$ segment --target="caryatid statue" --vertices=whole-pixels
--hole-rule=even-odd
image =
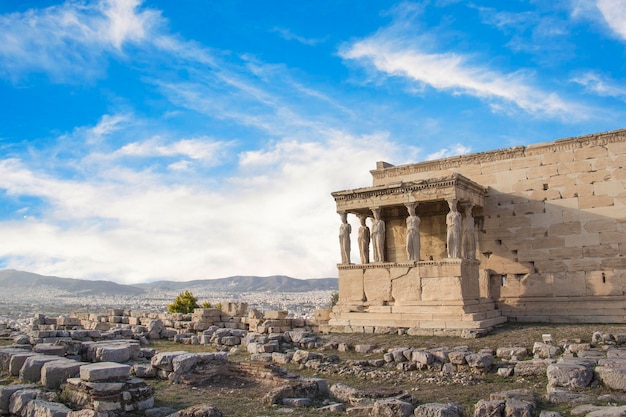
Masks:
[[[385,232],[385,223],[380,217],[380,208],[374,208],[372,210],[374,218],[372,225],[371,235],[373,243],[373,248],[374,262],[384,262],[384,254]]]
[[[474,219],[472,215],[473,204],[469,203],[464,206],[464,211],[465,215],[463,221],[462,244],[463,254],[463,258],[468,259],[476,259],[476,243],[474,223]]]
[[[462,220],[461,215],[458,211],[457,206],[457,199],[452,199],[448,201],[450,210],[446,217],[447,231],[447,248],[448,258],[461,258],[461,241],[462,237],[461,222]]]
[[[339,230],[339,240],[341,252],[341,256],[342,264],[350,264],[350,257],[351,245],[350,241],[351,225],[347,221],[347,213],[341,212],[339,214],[341,218],[342,223]]]
[[[362,264],[369,264],[369,256],[370,234],[370,228],[366,225],[366,221],[368,216],[364,215],[358,215],[361,225],[358,232],[358,243],[361,261]]]
[[[417,203],[412,203],[410,204],[406,204],[409,214],[406,220],[407,233],[406,238],[406,251],[408,260],[416,261],[420,261],[420,236],[419,227],[421,220],[415,213]]]

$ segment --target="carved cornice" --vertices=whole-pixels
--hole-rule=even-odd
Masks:
[[[446,258],[438,261],[426,261],[402,262],[398,263],[390,262],[359,264],[337,264],[337,268],[340,270],[376,269],[399,268],[411,268],[423,266],[435,266],[450,265],[469,264],[480,265],[480,261],[467,259]]]
[[[405,194],[409,195],[415,192],[422,192],[427,190],[453,188],[462,189],[483,197],[487,190],[486,188],[472,181],[460,174],[456,173],[449,176],[408,182],[402,182],[372,187],[367,187],[350,190],[340,191],[331,193],[336,202],[348,201],[350,200],[379,198],[385,196],[393,196]]]
[[[600,146],[612,143],[626,141],[626,129],[616,130],[577,137],[560,139],[553,142],[526,146],[520,146],[452,157],[436,160],[372,170],[370,172],[375,179],[391,178],[400,177],[416,173],[458,168],[462,166],[519,158],[581,148],[585,146]]]

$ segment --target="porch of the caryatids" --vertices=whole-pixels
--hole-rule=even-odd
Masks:
[[[420,232],[419,227],[421,220],[416,214],[417,203],[410,203],[405,205],[408,211],[409,215],[406,220],[406,250],[408,261],[420,261]]]
[[[474,204],[470,203],[467,203],[463,205],[465,215],[463,219],[462,236],[462,254],[464,259],[468,259],[472,260],[476,259],[476,241],[474,219],[472,212]]]
[[[450,210],[446,217],[447,233],[447,252],[448,258],[461,258],[462,230],[462,218],[457,207],[458,199],[451,199],[447,200]]]
[[[368,216],[366,215],[357,215],[360,221],[360,225],[358,233],[358,244],[361,262],[363,264],[368,264],[370,260],[370,241],[371,239],[370,230],[366,223]]]
[[[351,242],[350,243],[351,225],[347,221],[347,212],[341,212],[337,214],[339,214],[342,222],[339,229],[339,239],[341,254],[341,264],[350,264],[350,260]]]
[[[372,224],[371,237],[373,244],[373,248],[374,262],[384,262],[385,236],[385,222],[381,218],[380,208],[372,208],[371,210],[373,214],[374,219]]]

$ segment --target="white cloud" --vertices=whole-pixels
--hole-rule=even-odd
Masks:
[[[325,39],[312,38],[308,38],[300,36],[294,33],[290,30],[286,28],[275,27],[271,31],[278,33],[283,39],[288,40],[294,40],[305,45],[312,46],[320,43],[325,41]]]
[[[158,12],[148,9],[139,9],[140,2],[136,0],[103,0],[99,2],[87,3],[70,1],[43,9],[31,9],[22,13],[13,13],[0,16],[0,72],[13,79],[20,79],[25,72],[47,72],[57,81],[70,82],[77,77],[81,79],[99,75],[105,67],[104,53],[119,53],[126,42],[139,43],[151,38],[151,32],[163,20]]]
[[[31,270],[46,274],[90,278],[106,276],[124,282],[161,278],[185,280],[243,274],[259,275],[284,274],[305,278],[337,275],[335,265],[339,256],[335,236],[339,221],[330,192],[367,185],[371,180],[369,173],[377,160],[405,161],[415,149],[399,148],[385,133],[359,137],[336,131],[315,142],[287,138],[277,141],[266,148],[242,154],[238,170],[223,180],[221,185],[201,184],[196,177],[186,182],[180,178],[128,170],[121,166],[96,166],[94,175],[78,180],[55,178],[18,159],[0,160],[0,188],[13,195],[31,197],[43,200],[37,220],[26,219],[0,222],[0,233],[17,238],[0,242],[0,258],[7,259],[7,267]],[[273,163],[260,165],[265,160]]]
[[[390,26],[369,37],[344,46],[340,51],[340,55],[347,60],[355,60],[387,76],[404,78],[417,85],[418,89],[429,87],[452,94],[461,94],[476,97],[487,102],[497,111],[508,110],[513,106],[533,115],[561,118],[573,118],[583,119],[587,117],[580,106],[565,101],[555,93],[547,92],[532,86],[530,82],[530,73],[522,70],[507,74],[494,70],[483,64],[474,63],[478,57],[448,51],[442,52],[430,52],[422,45],[428,45],[432,49],[437,46],[431,35],[415,33],[415,27],[406,22],[406,14],[401,13],[395,22]]]
[[[626,3],[622,0],[597,0],[597,6],[606,22],[612,31],[616,33],[622,40],[626,40]]]
[[[153,11],[136,13],[137,9],[140,5],[142,1],[134,0],[107,0],[99,5],[103,13],[108,19],[108,21],[101,22],[101,27],[99,31],[102,34],[109,34],[105,37],[119,50],[123,43],[129,41],[138,42],[143,40],[154,19],[159,15]]]
[[[130,121],[130,115],[120,114],[115,114],[113,115],[103,115],[101,119],[96,126],[90,129],[88,136],[91,140],[95,140],[99,139],[103,136],[105,136],[122,128],[124,122]]]
[[[449,147],[443,148],[437,152],[427,155],[426,160],[433,160],[455,156],[467,154],[471,152],[471,148],[461,144],[456,144]]]
[[[626,88],[623,83],[617,82],[594,72],[587,72],[574,77],[571,81],[584,86],[589,91],[600,96],[617,97],[615,98],[626,99]]]
[[[226,150],[232,146],[232,143],[221,141],[216,141],[207,137],[200,138],[185,139],[166,144],[159,138],[155,138],[141,142],[132,142],[125,145],[113,154],[119,156],[151,157],[170,156],[185,156],[194,160],[202,160],[208,163],[218,164],[220,155],[224,154]]]

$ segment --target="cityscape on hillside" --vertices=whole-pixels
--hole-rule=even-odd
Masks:
[[[252,277],[256,290],[241,291],[236,288],[226,288],[217,291],[209,283],[204,287],[196,281],[186,289],[183,282],[173,286],[156,285],[140,293],[126,294],[121,292],[105,294],[102,290],[98,291],[83,290],[83,293],[69,291],[68,281],[75,286],[77,281],[89,288],[89,284],[97,284],[100,289],[105,284],[118,285],[111,282],[63,279],[54,277],[47,277],[18,271],[0,270],[0,282],[9,273],[19,273],[22,279],[16,280],[14,274],[10,277],[12,281],[10,285],[3,285],[3,289],[0,293],[0,318],[5,317],[16,319],[31,317],[37,313],[44,313],[50,316],[55,316],[78,312],[100,312],[112,308],[122,308],[126,310],[137,310],[147,312],[164,312],[182,291],[189,289],[200,303],[209,302],[213,305],[230,302],[246,302],[249,307],[262,311],[286,310],[293,318],[311,318],[314,310],[328,307],[331,299],[332,293],[336,291],[336,284],[329,289],[327,283],[322,280],[301,280],[289,279],[297,284],[302,284],[306,281],[311,281],[313,287],[325,288],[306,291],[280,291],[264,289],[274,287],[262,285],[264,281],[272,281],[268,278]],[[33,276],[37,278],[37,285],[19,286]],[[62,283],[53,285],[46,283],[54,278]],[[126,290],[124,285],[120,291]]]

